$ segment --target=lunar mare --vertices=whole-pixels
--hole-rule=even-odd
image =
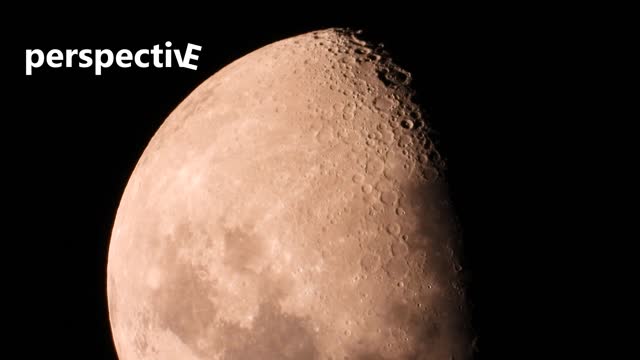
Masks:
[[[108,295],[110,319],[117,352],[122,360],[354,359],[359,360],[404,359],[468,359],[471,354],[467,309],[460,275],[459,252],[460,238],[443,177],[444,162],[430,140],[428,122],[412,99],[411,74],[394,64],[386,53],[347,30],[331,29],[297,36],[261,48],[228,65],[199,86],[171,113],[147,146],[126,187],[115,220],[108,258]]]

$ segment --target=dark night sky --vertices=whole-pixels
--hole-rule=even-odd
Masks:
[[[119,25],[120,33],[93,31],[102,27],[63,29],[52,27],[35,28],[13,39],[11,46],[5,50],[18,85],[8,104],[14,114],[4,118],[3,142],[9,205],[14,213],[10,227],[16,227],[13,237],[6,240],[5,280],[10,283],[10,307],[6,308],[15,339],[9,346],[19,346],[28,358],[85,359],[116,359],[109,327],[106,300],[106,261],[111,228],[127,180],[146,144],[163,120],[195,87],[226,64],[268,43],[312,30],[336,26],[364,29],[369,38],[383,42],[398,64],[413,72],[417,95],[440,134],[440,146],[449,164],[449,180],[465,237],[465,262],[474,308],[474,324],[480,336],[480,354],[487,359],[488,346],[484,345],[497,325],[486,317],[494,297],[495,278],[489,281],[491,268],[509,248],[504,247],[511,228],[504,217],[509,179],[502,177],[510,161],[500,155],[507,141],[499,131],[514,125],[503,117],[509,101],[503,88],[506,77],[517,76],[519,69],[509,67],[514,53],[504,50],[512,41],[496,40],[497,29],[471,11],[426,11],[414,10],[394,19],[388,14],[302,18],[242,23],[234,18],[190,26],[171,26],[165,23],[128,29],[124,24]],[[184,48],[188,42],[203,46],[197,72],[176,67],[169,69],[106,68],[102,77],[95,76],[89,68],[36,69],[33,77],[24,76],[24,56],[26,48],[76,48],[143,49],[172,40],[175,48]]]

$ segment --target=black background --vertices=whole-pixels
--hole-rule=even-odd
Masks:
[[[110,234],[118,204],[128,179],[145,146],[164,119],[197,85],[228,63],[270,42],[313,30],[336,26],[363,29],[366,38],[383,42],[397,63],[412,72],[418,97],[440,135],[440,147],[448,162],[448,175],[455,204],[465,232],[465,267],[473,305],[473,323],[479,336],[478,349],[482,358],[490,358],[488,341],[499,327],[497,318],[487,316],[500,300],[491,269],[509,249],[503,239],[511,229],[504,215],[510,179],[501,169],[510,168],[512,161],[501,155],[517,131],[505,117],[510,100],[504,85],[523,71],[510,63],[518,55],[510,51],[512,44],[523,39],[503,37],[506,30],[471,9],[439,10],[403,9],[401,15],[383,10],[376,14],[289,17],[249,20],[239,16],[177,25],[173,20],[130,27],[113,20],[107,25],[84,24],[65,28],[46,25],[18,32],[7,51],[11,76],[17,83],[6,107],[11,110],[4,119],[3,144],[7,185],[6,204],[12,209],[9,226],[17,230],[5,241],[4,264],[10,304],[7,308],[12,345],[20,349],[25,358],[116,359],[109,326],[106,299],[106,264]],[[203,46],[196,71],[174,67],[169,69],[107,68],[97,77],[91,68],[34,69],[32,77],[24,75],[25,49],[147,49],[171,40],[174,48],[185,49],[187,42]]]

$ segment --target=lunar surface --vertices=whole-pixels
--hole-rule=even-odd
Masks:
[[[338,28],[297,36],[265,46],[228,65],[199,86],[172,112],[146,147],[125,189],[113,228],[108,261],[108,302],[114,340],[120,360],[269,360],[273,359],[364,360],[405,359],[469,359],[473,354],[459,256],[460,236],[443,175],[445,164],[431,140],[429,122],[412,99],[411,74],[396,65],[380,47],[360,40],[357,33]]]

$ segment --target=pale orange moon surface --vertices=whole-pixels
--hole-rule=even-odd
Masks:
[[[364,360],[399,359],[469,359],[472,349],[467,308],[459,270],[459,232],[442,173],[444,162],[429,139],[429,124],[411,98],[411,74],[395,65],[389,57],[347,30],[331,29],[297,36],[265,46],[226,66],[195,89],[169,116],[146,147],[124,191],[113,228],[108,259],[108,297],[111,328],[120,360],[269,360],[273,359]]]

